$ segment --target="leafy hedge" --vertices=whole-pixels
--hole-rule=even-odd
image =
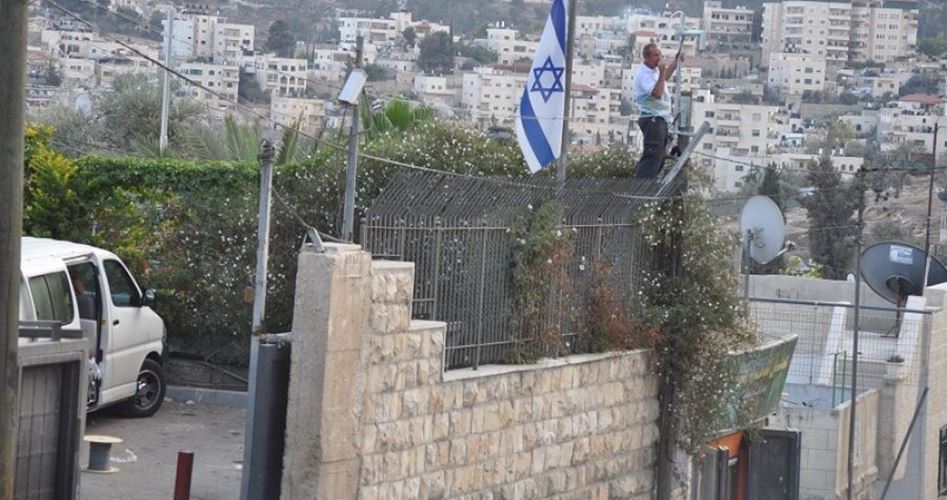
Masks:
[[[27,148],[24,233],[80,242],[108,248],[122,257],[142,284],[158,291],[158,311],[166,321],[170,339],[176,348],[217,356],[220,361],[244,361],[252,310],[244,297],[254,278],[259,184],[257,163],[199,162],[165,159],[81,157],[73,161],[50,147],[52,128],[32,127],[27,130]],[[274,175],[275,196],[272,213],[266,325],[269,332],[288,331],[291,326],[296,258],[305,231],[294,215],[279,200],[285,201],[302,219],[325,233],[338,234],[344,185],[345,157],[338,149],[324,148],[303,163],[277,166]],[[392,130],[373,138],[361,148],[364,153],[430,168],[476,175],[526,176],[522,156],[515,142],[492,140],[475,129],[427,121],[408,131]],[[576,155],[570,163],[572,176],[621,176],[633,174],[633,157],[617,147],[592,155]],[[393,176],[405,168],[367,159],[360,161],[356,210],[362,210]]]

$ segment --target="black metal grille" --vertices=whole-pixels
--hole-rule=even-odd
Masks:
[[[556,201],[563,206],[563,219],[558,231],[572,231],[573,257],[567,271],[573,290],[568,307],[582,309],[591,282],[593,266],[598,262],[609,262],[609,278],[623,298],[628,299],[638,288],[641,272],[650,267],[651,251],[644,241],[637,221],[640,211],[655,200],[659,185],[650,180],[570,179],[563,187],[550,179],[519,180],[463,177],[449,174],[411,173],[397,177],[374,202],[361,225],[361,244],[377,258],[415,262],[413,317],[447,322],[446,369],[508,361],[514,342],[509,329],[511,264],[514,248],[509,226],[520,216],[545,201]],[[579,325],[561,315],[550,313],[544,321],[559,321],[564,348],[575,349]]]

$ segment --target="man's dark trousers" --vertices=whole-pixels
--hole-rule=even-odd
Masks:
[[[653,116],[639,118],[638,123],[643,135],[643,153],[637,165],[635,178],[656,178],[665,161],[668,135],[668,125],[664,118]]]

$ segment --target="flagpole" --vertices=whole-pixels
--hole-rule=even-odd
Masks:
[[[577,0],[568,0],[568,23],[566,49],[566,66],[565,70],[566,74],[565,91],[561,145],[561,154],[559,167],[557,171],[557,179],[561,184],[565,182],[566,178],[568,152],[570,140],[569,124],[572,117],[571,107],[572,95],[572,80],[574,49],[574,36],[576,21],[576,6]]]

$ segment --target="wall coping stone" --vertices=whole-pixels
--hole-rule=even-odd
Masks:
[[[612,358],[619,358],[626,355],[638,355],[648,352],[650,349],[639,349],[632,351],[615,351],[603,353],[581,354],[571,355],[559,358],[543,358],[534,363],[511,365],[481,365],[476,371],[472,368],[467,368],[452,370],[448,370],[443,373],[443,382],[448,382],[481,378],[522,372],[543,370],[553,368],[591,363]]]

